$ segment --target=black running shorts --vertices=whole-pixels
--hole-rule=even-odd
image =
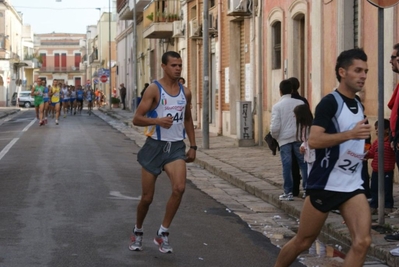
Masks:
[[[306,190],[306,194],[310,197],[310,200],[314,208],[320,211],[325,213],[334,210],[338,210],[341,205],[348,200],[353,197],[359,194],[363,194],[366,192],[362,189],[359,189],[352,192],[338,192],[323,190]]]

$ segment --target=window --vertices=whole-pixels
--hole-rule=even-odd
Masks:
[[[60,66],[60,54],[56,53],[54,56],[54,64],[55,68],[59,68]]]
[[[67,60],[66,53],[62,53],[61,56],[61,67],[64,69],[66,69],[67,65]]]
[[[75,53],[75,60],[74,65],[76,68],[80,68],[79,67],[81,60],[81,54],[79,53]]]
[[[272,69],[281,69],[281,22],[277,21],[279,22],[275,22],[272,26],[272,47],[273,51],[272,58]]]
[[[44,53],[40,53],[40,58],[42,65],[42,67],[46,67],[46,54]]]

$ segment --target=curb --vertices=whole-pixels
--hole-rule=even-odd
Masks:
[[[9,110],[2,112],[0,112],[0,119],[1,119],[16,113],[21,111],[19,110],[21,109],[12,109],[14,110]]]

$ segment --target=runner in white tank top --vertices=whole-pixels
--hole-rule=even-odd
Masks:
[[[145,133],[148,137],[144,145],[139,152],[137,158],[142,167],[142,197],[137,209],[136,224],[133,230],[129,249],[133,251],[142,250],[143,224],[153,198],[157,176],[164,170],[169,177],[173,191],[167,203],[164,218],[155,238],[154,242],[162,253],[170,253],[174,251],[169,243],[169,227],[179,207],[185,189],[186,179],[186,162],[191,162],[195,159],[197,146],[196,147],[194,128],[191,113],[191,91],[177,82],[181,75],[182,65],[182,60],[178,52],[168,51],[162,57],[162,66],[164,76],[150,85],[145,92],[133,118],[133,125],[147,127]],[[186,153],[185,136],[189,139],[190,147]]]

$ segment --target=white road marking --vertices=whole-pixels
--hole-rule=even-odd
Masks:
[[[20,138],[15,138],[11,140],[9,144],[6,145],[0,153],[0,160],[2,159],[11,148],[19,139]],[[30,122],[22,131],[22,132],[26,132],[36,121],[36,118]]]
[[[132,200],[140,200],[141,198],[141,196],[137,197],[132,197],[123,195],[118,191],[110,191],[111,198],[115,199]]]
[[[10,149],[19,139],[20,138],[15,138],[8,144],[7,145],[7,146],[3,148],[3,149],[0,153],[0,161],[3,158]]]
[[[36,118],[30,122],[22,131],[25,132],[36,122]]]

